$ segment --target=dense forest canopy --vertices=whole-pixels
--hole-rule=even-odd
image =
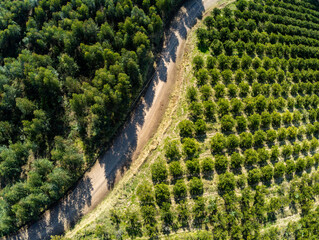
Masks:
[[[129,108],[151,70],[156,50],[160,48],[164,25],[173,11],[181,1],[163,0],[115,0],[1,0],[0,5],[0,179],[0,236],[8,233],[38,216],[49,204],[61,197],[64,193],[93,161],[99,147],[110,140],[125,117]]]

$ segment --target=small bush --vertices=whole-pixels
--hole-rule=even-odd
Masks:
[[[173,192],[176,199],[185,198],[187,195],[187,190],[186,185],[183,179],[177,181],[173,188]]]
[[[155,186],[155,196],[157,204],[161,207],[165,203],[170,203],[170,194],[169,189],[167,184],[161,183],[156,185]]]
[[[208,157],[204,158],[201,162],[201,166],[202,172],[206,174],[212,172],[214,168],[214,163],[212,159]]]
[[[177,178],[181,177],[184,173],[180,163],[179,161],[174,161],[170,163],[169,168],[170,174],[171,174],[173,178]]]
[[[190,180],[189,184],[189,188],[190,194],[196,196],[194,195],[199,195],[203,194],[203,185],[202,180],[196,177],[194,177]]]
[[[191,159],[193,160],[188,160],[186,161],[186,165],[188,173],[188,174],[193,175],[199,175],[200,173],[200,168],[199,161],[196,159]]]
[[[166,168],[166,164],[163,162],[159,162],[154,164],[153,164],[151,168],[152,178],[152,179],[154,183],[158,183],[166,181],[168,176],[168,172]]]

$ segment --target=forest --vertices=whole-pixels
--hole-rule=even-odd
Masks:
[[[197,40],[196,53],[192,61],[192,80],[187,88],[185,95],[186,116],[181,118],[161,149],[145,172],[150,171],[148,177],[140,177],[137,188],[127,199],[125,203],[118,203],[119,207],[114,207],[104,219],[97,222],[95,229],[87,227],[78,233],[76,239],[104,238],[113,239],[117,236],[127,239],[146,237],[152,239],[310,239],[318,239],[319,165],[319,95],[319,2],[311,0],[255,0],[251,1],[237,0],[235,3],[222,9],[216,8],[205,18],[196,32]],[[174,135],[175,128],[178,134]]]
[[[0,5],[0,223],[0,236],[6,235],[38,217],[45,209],[60,198],[79,178],[83,173],[96,159],[102,147],[107,145],[123,122],[133,102],[140,92],[146,80],[152,73],[157,54],[161,49],[164,29],[174,10],[179,8],[181,1],[165,0],[48,0],[1,0]]]

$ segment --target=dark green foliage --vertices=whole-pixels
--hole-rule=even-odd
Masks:
[[[187,196],[187,192],[186,183],[185,185],[184,180],[180,179],[182,180],[178,180],[175,184],[173,188],[173,192],[176,199],[185,198]]]
[[[141,203],[141,205],[150,205],[154,204],[154,195],[153,191],[152,186],[149,182],[145,182],[141,184],[140,184],[137,189],[137,196],[138,196]]]
[[[189,175],[199,175],[200,173],[200,167],[198,159],[193,159],[191,160],[187,160],[186,163],[187,170]]]
[[[191,137],[193,136],[195,131],[194,127],[193,122],[192,122],[189,120],[184,120],[180,122],[178,126],[179,126],[180,132],[180,136],[184,138],[185,137]]]
[[[195,139],[191,138],[185,138],[184,140],[183,138],[183,143],[182,145],[184,154],[189,158],[196,157],[198,154],[199,149],[199,145],[197,141]]]
[[[203,185],[202,180],[196,177],[193,177],[189,182],[189,190],[190,194],[194,196],[201,195],[203,192]]]
[[[274,169],[274,177],[277,178],[283,177],[284,173],[285,173],[286,167],[284,163],[283,162],[279,162],[275,164]]]
[[[229,115],[224,115],[221,119],[221,127],[222,131],[230,131],[234,128],[235,124],[235,120]]]
[[[205,174],[207,174],[213,171],[214,167],[214,163],[212,159],[212,158],[207,157],[201,160],[201,171]]]
[[[226,156],[222,155],[215,155],[215,168],[218,173],[223,173],[227,170],[228,166],[228,160]]]
[[[168,174],[167,167],[166,169],[166,164],[162,162],[157,162],[159,163],[154,163],[151,168],[152,175],[152,179],[154,183],[159,183],[167,180]]]
[[[223,193],[227,193],[233,191],[235,188],[235,179],[233,174],[228,172],[225,173],[220,175],[219,177],[218,186],[218,190]]]
[[[182,177],[182,176],[184,172],[179,161],[174,161],[170,163],[169,166],[170,175],[174,178],[177,178]]]
[[[258,183],[259,183],[259,182],[261,178],[261,171],[258,169],[253,169],[249,171],[248,174],[248,182],[250,185],[254,185]]]
[[[181,156],[179,148],[179,142],[176,140],[172,140],[174,141],[167,142],[165,146],[165,156],[169,161],[178,160],[179,160]]]
[[[242,165],[244,161],[242,156],[238,153],[234,152],[231,156],[230,160],[230,164],[231,168],[235,170],[235,171],[241,168]]]
[[[164,203],[170,203],[170,194],[169,190],[168,185],[164,184],[165,183],[161,183],[156,185],[155,186],[155,193],[156,203],[161,207],[162,207]]]
[[[226,146],[226,139],[222,134],[218,133],[211,139],[211,149],[213,153],[222,153]]]

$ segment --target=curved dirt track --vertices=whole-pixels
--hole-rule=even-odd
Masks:
[[[161,57],[158,61],[156,71],[148,88],[144,96],[138,104],[131,117],[115,139],[112,146],[108,149],[102,158],[97,160],[93,167],[84,175],[75,188],[56,204],[51,209],[47,210],[39,220],[31,225],[24,228],[14,235],[4,238],[7,239],[21,239],[40,240],[50,239],[50,236],[61,234],[71,227],[83,216],[95,208],[104,198],[125,171],[136,158],[147,142],[152,136],[156,130],[161,120],[169,101],[169,97],[174,87],[176,73],[178,64],[183,56],[187,33],[190,29],[202,15],[204,11],[210,8],[216,4],[218,0],[189,0],[183,6],[172,23],[170,29],[166,38]]]

